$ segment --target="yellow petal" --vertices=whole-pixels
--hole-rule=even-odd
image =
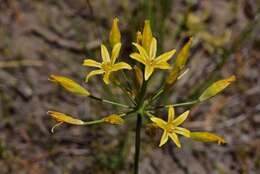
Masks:
[[[140,45],[142,44],[142,34],[139,30],[136,34],[136,43]]]
[[[110,62],[110,56],[107,49],[105,45],[101,44],[101,55],[103,62],[106,62],[104,63]]]
[[[166,124],[167,124],[165,121],[160,118],[156,117],[152,117],[150,118],[152,122],[156,123],[156,125],[158,125],[161,129],[165,129],[166,128]]]
[[[154,59],[156,57],[157,47],[157,40],[154,38],[153,38],[150,45],[149,53],[149,57],[152,59]]]
[[[108,85],[110,82],[109,76],[110,78],[110,72],[105,72],[103,77],[103,81],[106,82],[104,83]]]
[[[169,138],[167,131],[164,131],[160,141],[159,147],[163,146],[168,140],[168,136]]]
[[[155,59],[157,63],[166,62],[171,58],[173,58],[171,57],[175,54],[176,50],[174,49],[172,50],[167,52],[162,54],[162,55],[159,56]]]
[[[159,63],[155,62],[154,64],[154,68],[163,69],[170,69],[171,68],[170,64],[169,64],[166,62],[161,62]]]
[[[129,55],[131,56],[130,57],[135,60],[143,64],[145,64],[146,60],[145,62],[145,57],[144,57],[137,53],[133,53]]]
[[[90,72],[87,76],[85,80],[87,82],[88,82],[89,78],[93,76],[102,74],[105,72],[102,70],[94,70]]]
[[[225,139],[215,134],[207,132],[191,132],[190,135],[193,140],[205,142],[215,142],[219,144],[224,144],[227,142],[224,140]]]
[[[106,122],[112,124],[123,124],[124,122],[124,121],[120,116],[116,114],[111,114],[113,115],[110,115],[106,117],[103,118],[104,122]]]
[[[135,76],[139,87],[141,87],[143,83],[143,73],[141,69],[137,66],[135,65],[134,69],[135,71]]]
[[[113,65],[118,57],[121,47],[121,43],[119,43],[115,44],[115,46],[113,48],[111,58],[111,62]]]
[[[140,54],[145,60],[149,59],[148,53],[147,52],[143,47],[138,44],[134,43],[132,43],[138,50]]]
[[[231,77],[221,80],[220,80],[214,83],[210,86],[203,92],[199,98],[200,101],[203,101],[208,99],[214,96],[223,90],[233,82],[236,80],[235,76],[229,76]]]
[[[177,146],[179,149],[181,146],[178,136],[176,135],[178,134],[172,133],[170,133],[169,135],[172,140]]]
[[[51,75],[49,79],[50,81],[55,82],[59,84],[69,91],[78,95],[85,96],[87,96],[91,94],[83,87],[74,81],[66,77],[62,76]]]
[[[180,127],[175,127],[174,130],[175,133],[180,134],[186,137],[190,137],[190,131],[187,129]]]
[[[189,41],[184,45],[180,51],[180,52],[177,56],[175,63],[174,67],[175,66],[179,68],[179,69],[183,69],[184,65],[185,66],[187,59],[189,55],[189,51],[192,43],[192,37],[190,37]]]
[[[149,66],[145,66],[145,80],[148,80],[152,74],[154,70],[154,68],[153,67],[148,65]]]
[[[171,105],[168,110],[168,123],[171,123],[174,119],[175,114],[174,107]]]
[[[62,113],[54,111],[48,111],[47,114],[51,116],[59,122],[63,122],[76,125],[84,125],[84,121],[74,118],[72,116],[64,114],[65,113]]]
[[[97,61],[90,59],[85,59],[83,63],[83,66],[97,67],[100,68],[101,67],[101,63],[97,62]]]
[[[111,47],[114,47],[117,43],[121,42],[121,34],[118,26],[118,22],[119,22],[118,18],[114,18],[113,21],[111,30],[109,36],[109,40]]]
[[[145,49],[148,53],[149,51],[150,45],[153,37],[152,32],[150,25],[150,21],[149,20],[145,20],[145,22],[143,30],[142,41],[142,45]]]
[[[173,123],[174,126],[177,126],[183,123],[187,118],[189,114],[189,111],[187,111],[183,113],[174,120]]]
[[[130,65],[124,62],[120,62],[115,64],[112,66],[111,72],[112,71],[117,71],[123,69],[128,69],[128,70],[132,69]]]

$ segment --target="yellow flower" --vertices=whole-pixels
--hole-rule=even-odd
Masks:
[[[80,85],[74,81],[66,77],[54,75],[51,75],[49,79],[52,82],[58,83],[59,84],[69,91],[76,94],[84,96],[87,96],[91,94],[84,88]]]
[[[224,140],[225,139],[215,134],[207,132],[191,132],[190,135],[193,140],[205,142],[215,142],[219,144],[224,144],[227,142]]]
[[[88,80],[91,76],[103,74],[103,80],[107,85],[110,82],[109,77],[112,72],[117,71],[124,69],[131,69],[131,66],[128,64],[124,62],[115,63],[120,51],[121,47],[121,43],[117,43],[113,48],[111,58],[105,45],[102,44],[101,47],[101,51],[102,63],[100,63],[94,60],[90,59],[85,59],[83,65],[83,66],[87,66],[99,68],[99,70],[94,70],[89,73],[86,78],[86,81],[89,81]]]
[[[118,22],[119,22],[118,18],[114,18],[113,21],[111,30],[109,36],[109,41],[111,46],[114,47],[116,44],[121,42],[121,34],[118,26]]]
[[[131,58],[136,60],[141,63],[145,65],[145,80],[148,80],[149,78],[152,74],[154,70],[154,69],[158,68],[159,69],[169,69],[170,67],[170,66],[167,62],[174,54],[177,51],[174,49],[161,55],[157,57],[156,58],[157,46],[157,42],[155,38],[152,38],[152,40],[150,46],[149,52],[147,52],[145,48],[140,45],[136,43],[133,43],[134,46],[138,49],[139,53],[132,53],[130,56]],[[144,35],[143,36],[144,38]]]
[[[236,80],[236,77],[233,75],[225,79],[221,80],[215,82],[204,91],[199,98],[199,101],[203,101],[208,99],[216,95],[223,90],[233,82]]]
[[[47,114],[51,116],[59,122],[63,122],[76,125],[84,125],[84,121],[71,117],[73,116],[66,115],[66,114],[54,111],[48,111]]]
[[[175,144],[180,148],[181,146],[179,139],[177,135],[178,134],[180,134],[186,137],[190,137],[190,131],[184,128],[178,126],[181,124],[185,121],[189,113],[189,111],[187,111],[183,113],[178,117],[175,120],[174,117],[175,115],[173,106],[170,106],[168,112],[168,120],[167,122],[161,119],[162,118],[154,117],[155,116],[151,117],[151,119],[152,121],[157,124],[157,126],[164,130],[163,134],[160,141],[159,147],[160,147],[165,144],[168,140],[169,136]]]
[[[104,122],[106,122],[112,124],[123,124],[124,122],[124,121],[120,116],[116,114],[111,114],[113,115],[110,115],[106,117],[103,118]]]

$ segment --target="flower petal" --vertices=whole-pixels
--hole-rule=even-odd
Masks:
[[[154,38],[153,38],[150,45],[149,53],[149,57],[152,59],[154,59],[156,57],[157,47],[157,40]]]
[[[143,64],[145,64],[146,60],[145,62],[145,57],[144,57],[138,53],[133,53],[129,55],[131,56],[130,57],[135,60]]]
[[[168,110],[168,123],[171,123],[174,119],[175,114],[174,107],[171,105]]]
[[[115,64],[112,66],[112,67],[111,71],[114,72],[112,71],[117,71],[123,69],[128,69],[128,70],[132,69],[130,65],[124,62],[120,62]]]
[[[149,78],[152,74],[154,70],[154,67],[153,67],[149,65],[145,66],[145,80],[148,80]]]
[[[97,62],[97,61],[90,59],[85,59],[83,63],[83,66],[97,67],[100,68],[101,67],[101,63]]]
[[[183,113],[173,121],[173,125],[176,126],[180,125],[181,124],[185,121],[189,114],[189,111],[187,111]]]
[[[105,45],[101,44],[101,55],[103,62],[106,62],[104,63],[110,62],[110,56],[107,49]]]
[[[172,140],[177,146],[179,149],[181,146],[178,136],[176,135],[178,134],[173,133],[169,134],[169,135]]]
[[[158,63],[162,62],[166,62],[175,54],[176,50],[174,49],[172,50],[162,54],[155,59],[157,62]]]
[[[110,77],[110,72],[105,72],[103,77],[103,81],[106,82],[104,83],[108,85],[110,82],[109,75]]]
[[[113,65],[118,57],[121,47],[121,43],[117,43],[113,48],[111,58],[111,62]]]
[[[167,123],[163,120],[160,118],[156,117],[152,117],[150,118],[152,122],[157,123],[155,124],[161,128],[161,129],[165,129]]]
[[[168,140],[168,136],[169,138],[167,131],[164,131],[160,141],[159,147],[163,146]]]
[[[141,56],[142,56],[146,59],[149,59],[148,53],[146,51],[143,47],[136,43],[132,43],[138,50]]]
[[[88,82],[89,78],[93,76],[102,74],[105,72],[102,70],[94,70],[90,72],[87,76],[85,80],[87,82]]]
[[[180,127],[175,127],[174,130],[175,133],[180,134],[186,137],[190,137],[190,131],[188,129]]]
[[[169,64],[166,62],[161,62],[159,63],[155,62],[154,67],[160,69],[170,69],[171,68],[170,64]]]

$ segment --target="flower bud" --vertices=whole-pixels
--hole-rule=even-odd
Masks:
[[[59,122],[61,122],[77,125],[84,125],[84,121],[74,118],[72,116],[64,114],[64,113],[57,112],[55,111],[48,111],[47,114],[51,116],[56,120]]]
[[[84,88],[80,85],[74,81],[66,77],[62,76],[51,75],[49,79],[51,81],[59,84],[69,91],[78,95],[85,96],[87,96],[91,94]]]
[[[118,124],[119,125],[124,123],[124,121],[120,116],[116,114],[111,114],[113,115],[110,115],[106,117],[103,118],[104,122],[106,122],[112,124]]]
[[[228,86],[237,79],[236,78],[234,75],[228,78],[215,82],[204,91],[199,98],[199,102],[200,100],[201,102],[210,98],[216,95],[226,88]]]
[[[121,34],[118,26],[118,22],[119,22],[118,18],[114,18],[113,21],[111,30],[109,36],[109,41],[112,48],[116,45],[116,44],[121,42]]]
[[[145,24],[143,29],[142,40],[142,45],[146,50],[149,54],[149,50],[151,42],[153,37],[152,32],[150,25],[150,21],[149,20],[145,20]]]
[[[193,140],[205,142],[215,142],[219,144],[225,144],[226,142],[223,138],[215,134],[207,132],[192,132],[191,131],[190,136]]]

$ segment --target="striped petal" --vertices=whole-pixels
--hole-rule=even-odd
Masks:
[[[168,136],[169,138],[167,131],[164,131],[160,141],[159,147],[163,146],[168,140]]]
[[[177,126],[183,123],[187,118],[189,114],[189,111],[187,111],[183,113],[173,121],[173,125],[176,126]]]
[[[148,80],[149,78],[152,74],[154,70],[154,67],[150,66],[145,66],[145,80]]]
[[[190,131],[187,129],[180,127],[175,127],[174,130],[175,133],[180,134],[186,137],[190,137]]]
[[[174,49],[172,50],[167,52],[162,54],[162,55],[159,56],[155,59],[158,63],[162,62],[166,62],[175,54],[176,50]]]
[[[139,52],[145,59],[149,59],[149,57],[146,51],[143,47],[136,43],[133,43],[133,45],[137,48]]]
[[[123,69],[128,69],[128,70],[132,69],[130,65],[124,62],[120,62],[115,64],[112,66],[111,72],[112,71],[117,71]]]
[[[90,59],[85,59],[83,63],[83,66],[97,67],[100,68],[101,67],[101,63],[97,62],[97,61]]]
[[[133,53],[129,55],[131,56],[130,57],[135,60],[143,64],[145,64],[146,60],[145,62],[145,57],[144,57],[138,53]]]
[[[87,76],[85,80],[87,82],[88,82],[89,78],[93,76],[102,74],[105,72],[102,70],[94,70],[90,72]]]
[[[159,62],[158,64],[157,60],[154,65],[155,68],[162,69],[170,69],[171,68],[170,64],[169,64],[166,62]]]
[[[104,83],[108,85],[110,82],[109,75],[110,77],[110,72],[105,72],[103,77],[103,81],[106,82]]]
[[[110,56],[107,49],[105,45],[101,44],[101,55],[103,62],[106,62],[104,63],[110,62]]]
[[[176,133],[172,133],[168,135],[170,136],[170,137],[175,144],[176,144],[179,149],[181,146],[179,139]]]
[[[170,123],[174,120],[175,112],[173,106],[171,105],[168,110],[168,123]]]
[[[111,58],[111,62],[113,65],[118,57],[121,47],[121,43],[117,43],[113,48]]]
[[[167,123],[163,120],[160,118],[156,117],[152,117],[150,118],[152,122],[153,122],[158,126],[163,129],[165,129]]]
[[[153,59],[156,57],[157,47],[157,40],[154,38],[153,38],[150,45],[149,54],[150,58]]]

